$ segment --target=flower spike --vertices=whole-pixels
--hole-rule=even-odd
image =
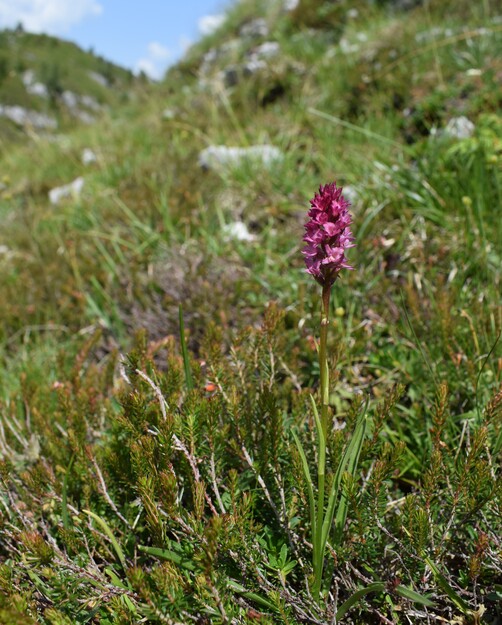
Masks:
[[[308,213],[310,218],[305,227],[306,232],[303,239],[306,244],[302,252],[305,258],[307,270],[323,287],[331,287],[337,278],[341,268],[354,269],[348,264],[345,254],[345,250],[354,246],[354,238],[350,229],[351,217],[348,208],[350,204],[343,196],[341,187],[337,187],[335,182],[320,187],[318,192],[310,202],[311,207]]]

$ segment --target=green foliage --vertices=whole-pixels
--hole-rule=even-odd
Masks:
[[[197,44],[161,85],[145,88],[119,107],[108,91],[83,90],[114,107],[97,125],[73,130],[61,144],[35,137],[2,155],[0,264],[0,622],[4,623],[307,623],[454,622],[495,624],[500,616],[500,472],[502,393],[500,283],[501,199],[500,36],[487,3],[426,3],[402,14],[387,3],[302,2],[288,15],[277,3],[244,1],[234,6],[218,32]],[[312,396],[319,392],[317,292],[304,272],[299,247],[308,199],[317,186],[335,178],[351,188],[357,246],[349,256],[356,269],[336,282],[328,342],[330,369],[336,371],[329,394],[326,490],[338,503],[326,533],[324,599],[320,607],[309,594],[313,575],[308,475],[317,464]],[[61,57],[114,80],[117,94],[131,76],[50,37],[0,32],[1,103],[21,102],[26,93],[18,72],[34,47],[45,68],[58,67],[59,88],[75,90]],[[257,15],[264,18],[282,54],[260,74],[242,74],[235,86],[223,87],[217,77],[230,63],[243,63],[264,38],[229,43]],[[226,171],[202,171],[197,163],[198,152],[211,143],[242,146],[271,142],[285,157],[269,169],[247,163]],[[86,169],[83,196],[51,206],[46,192],[82,174],[81,152],[91,146],[98,160]],[[355,463],[336,471],[350,455],[350,441],[361,413],[361,397],[369,397],[366,435]],[[443,133],[448,119],[465,114],[476,125],[472,136],[458,140]],[[235,240],[228,225],[244,221],[253,240]],[[223,47],[200,84],[203,54]],[[16,130],[2,122],[1,131],[16,139]]]

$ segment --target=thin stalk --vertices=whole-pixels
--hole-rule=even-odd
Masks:
[[[327,352],[327,337],[329,321],[329,307],[331,291],[331,285],[324,285],[322,291],[322,304],[319,351],[320,381],[321,393],[321,421],[325,442],[327,438],[328,428],[329,392],[329,374]]]
[[[316,419],[316,425],[318,433],[318,494],[316,527],[313,531],[313,556],[314,578],[313,596],[315,600],[319,602],[324,562],[324,551],[325,545],[322,540],[322,530],[324,522],[325,476],[326,452],[326,441],[328,432],[329,390],[329,374],[327,354],[327,334],[329,322],[329,308],[331,289],[331,285],[324,285],[322,292],[322,303],[319,350],[320,379],[321,401],[321,412],[320,419],[314,405],[314,412]]]

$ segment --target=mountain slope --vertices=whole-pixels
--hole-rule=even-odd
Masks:
[[[112,102],[93,125],[77,125],[55,140],[37,131],[1,154],[0,235],[0,622],[5,623],[201,623],[291,625],[298,623],[396,624],[450,622],[495,625],[500,619],[500,508],[501,392],[502,142],[501,93],[502,25],[497,3],[458,1],[242,1],[232,6],[218,31],[197,43],[159,85],[146,84],[118,107]],[[309,200],[320,186],[336,180],[350,201],[356,245],[346,253],[355,270],[342,272],[334,285],[327,334],[330,375],[325,473],[321,469],[314,403],[320,405],[319,333],[320,287],[305,271],[301,250]],[[331,491],[336,525],[328,528],[320,600],[313,580],[320,561],[312,556],[316,513],[327,505]]]
[[[45,132],[66,129],[76,122],[91,123],[101,114],[104,108],[116,105],[126,99],[137,81],[131,72],[81,49],[75,44],[51,36],[32,34],[18,29],[0,31],[0,139],[22,138],[26,129]]]

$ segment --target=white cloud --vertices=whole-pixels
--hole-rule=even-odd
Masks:
[[[181,35],[179,39],[179,46],[182,52],[185,53],[187,52],[189,48],[193,45],[194,41],[190,38],[185,35]]]
[[[153,79],[160,79],[167,68],[172,56],[171,51],[163,45],[155,41],[149,43],[147,47],[147,54],[136,62],[135,68],[136,72],[143,72]]]
[[[163,61],[169,58],[171,54],[170,50],[161,44],[157,42],[151,42],[148,46],[148,51],[151,58],[159,61]]]
[[[217,30],[221,26],[225,20],[225,15],[221,14],[217,15],[209,15],[201,17],[198,21],[198,27],[201,34],[205,36],[211,34]]]
[[[65,34],[72,25],[77,23],[86,17],[100,15],[103,10],[102,5],[96,0],[0,0],[0,27],[12,27],[21,22],[25,29],[31,32],[44,32],[52,34]]]

